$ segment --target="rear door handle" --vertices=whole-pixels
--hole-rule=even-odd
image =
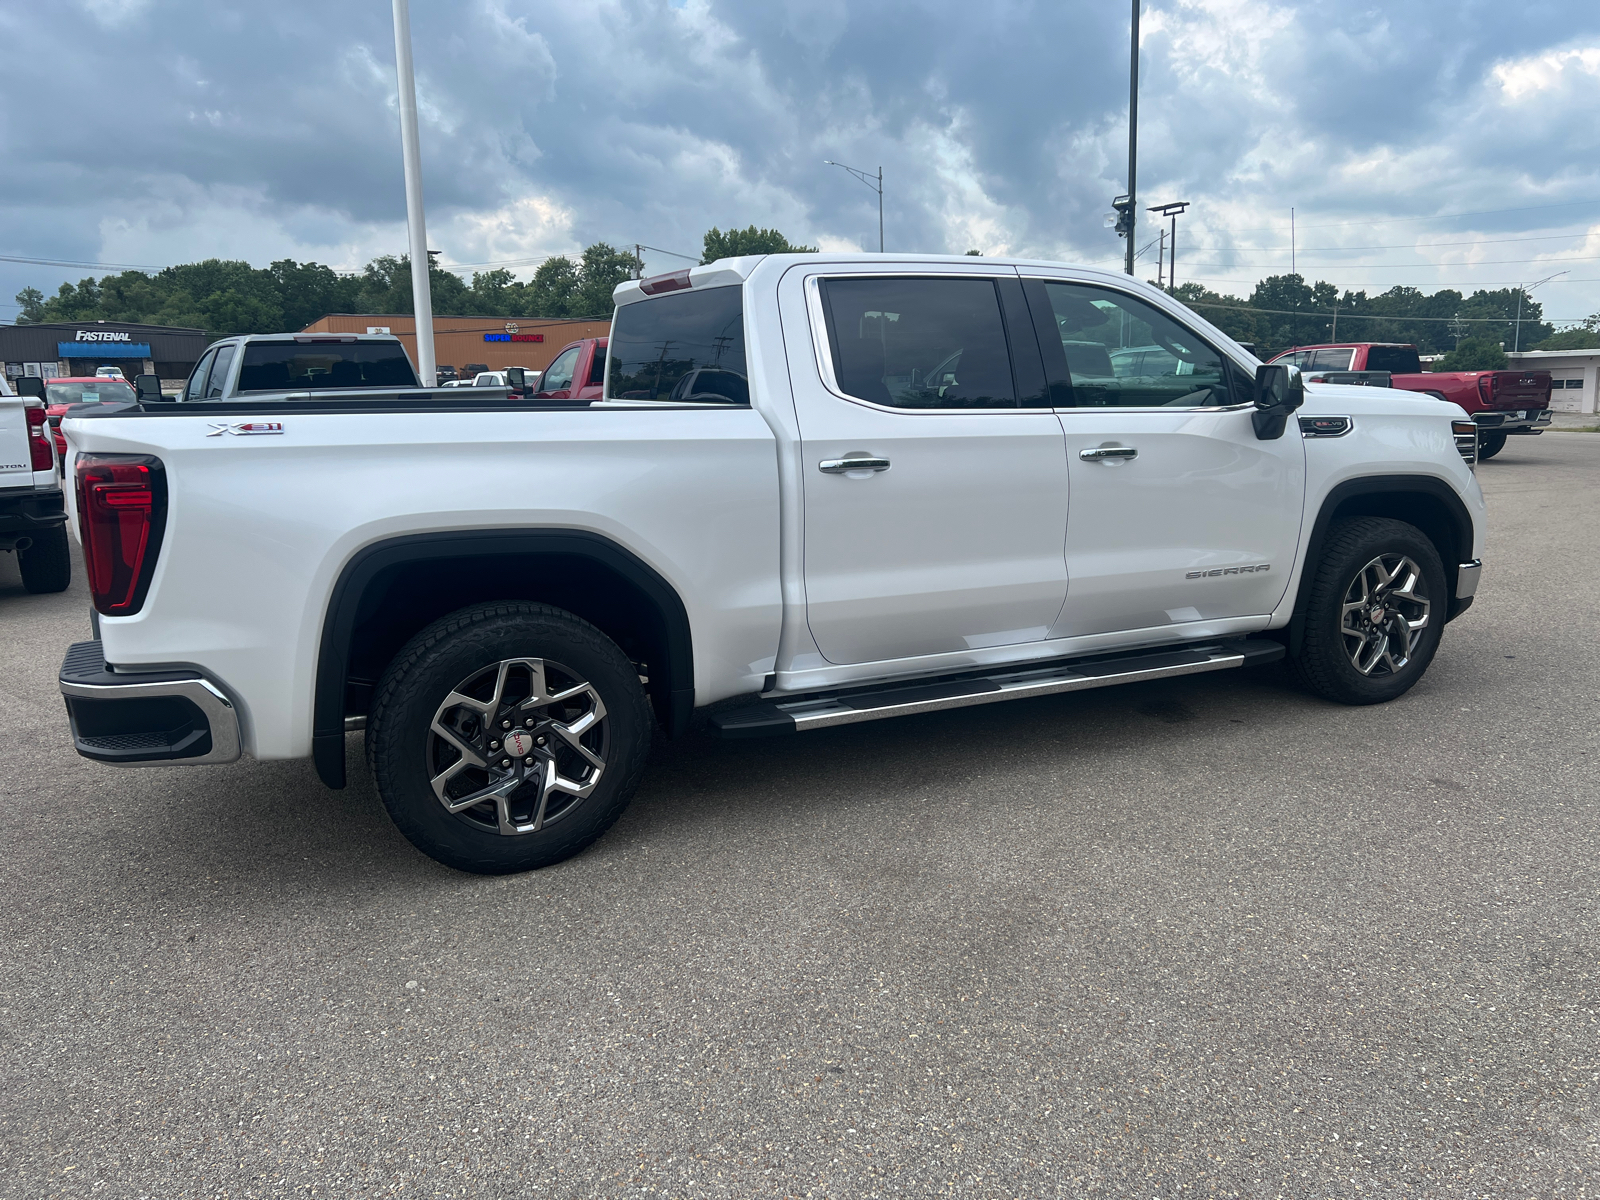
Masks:
[[[1084,460],[1124,460],[1136,458],[1138,453],[1136,447],[1122,446],[1102,446],[1084,449],[1080,451],[1080,458]]]
[[[819,470],[825,473],[840,474],[856,471],[883,471],[889,469],[891,461],[885,458],[856,457],[848,458],[823,460],[818,463]]]

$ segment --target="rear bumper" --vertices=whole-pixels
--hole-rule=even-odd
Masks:
[[[1509,433],[1534,433],[1541,432],[1550,425],[1554,414],[1550,408],[1535,408],[1503,411],[1484,411],[1473,414],[1472,418],[1480,429]]]
[[[50,527],[64,523],[67,519],[62,491],[54,489],[47,491],[25,491],[0,495],[0,534],[38,533]]]
[[[59,677],[77,753],[95,761],[121,766],[198,765],[233,762],[241,756],[237,710],[221,689],[194,669],[130,673],[108,669],[99,640],[72,644],[62,664]]]

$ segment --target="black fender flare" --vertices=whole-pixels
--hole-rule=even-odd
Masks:
[[[1329,527],[1338,509],[1350,500],[1367,495],[1421,496],[1442,506],[1456,543],[1454,554],[1442,554],[1450,596],[1447,608],[1447,622],[1466,609],[1466,604],[1454,599],[1458,569],[1465,556],[1470,555],[1474,532],[1472,519],[1459,494],[1449,481],[1432,475],[1374,475],[1348,479],[1333,487],[1323,499],[1307,542],[1302,572],[1289,627],[1289,653],[1298,653],[1303,638],[1310,579],[1320,558]]]
[[[510,529],[453,531],[399,536],[369,545],[355,552],[342,568],[330,592],[321,633],[313,698],[312,758],[319,777],[330,789],[345,786],[344,710],[349,653],[361,600],[366,588],[381,571],[404,564],[472,557],[558,554],[588,558],[616,572],[642,591],[656,606],[666,628],[668,690],[663,722],[669,736],[676,737],[687,729],[695,706],[692,634],[686,608],[672,584],[634,554],[603,536],[583,531]]]

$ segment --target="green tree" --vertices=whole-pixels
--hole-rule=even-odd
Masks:
[[[1461,371],[1499,370],[1507,368],[1507,357],[1497,338],[1475,337],[1463,340],[1459,347],[1449,352],[1436,366],[1436,370],[1448,372]]]
[[[1590,317],[1584,324],[1559,332],[1539,343],[1534,349],[1549,350],[1600,349],[1600,321]]]
[[[612,295],[617,285],[633,276],[639,264],[634,255],[620,251],[602,241],[585,248],[578,269],[578,285],[573,304],[572,316],[610,316],[614,307]]]
[[[537,268],[532,279],[525,289],[523,300],[523,311],[517,314],[530,317],[563,318],[572,315],[579,286],[578,269],[570,259],[564,256],[557,256],[548,259]]]
[[[753,225],[743,230],[731,229],[725,232],[715,227],[706,232],[703,239],[702,265],[719,259],[753,255],[783,253],[816,253],[816,247],[791,244],[781,232],[775,229],[761,229]]]
[[[30,285],[15,295],[15,299],[22,308],[18,318],[18,324],[40,323],[43,319],[45,300],[43,293]]]

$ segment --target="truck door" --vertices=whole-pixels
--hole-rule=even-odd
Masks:
[[[804,579],[809,629],[825,659],[849,665],[1041,641],[1057,618],[1067,589],[1063,554],[1068,482],[1060,421],[1050,407],[1035,335],[1027,319],[1019,281],[956,271],[806,277],[805,311],[816,355],[789,361],[802,449]]]
[[[1063,637],[1173,626],[1269,614],[1284,594],[1297,546],[1304,495],[1304,444],[1294,421],[1278,440],[1259,441],[1253,430],[1252,376],[1179,320],[1140,297],[1099,284],[1040,279],[1024,281],[1052,383],[1069,382],[1071,403],[1061,408],[1073,500],[1067,535],[1068,598],[1051,636]]]

